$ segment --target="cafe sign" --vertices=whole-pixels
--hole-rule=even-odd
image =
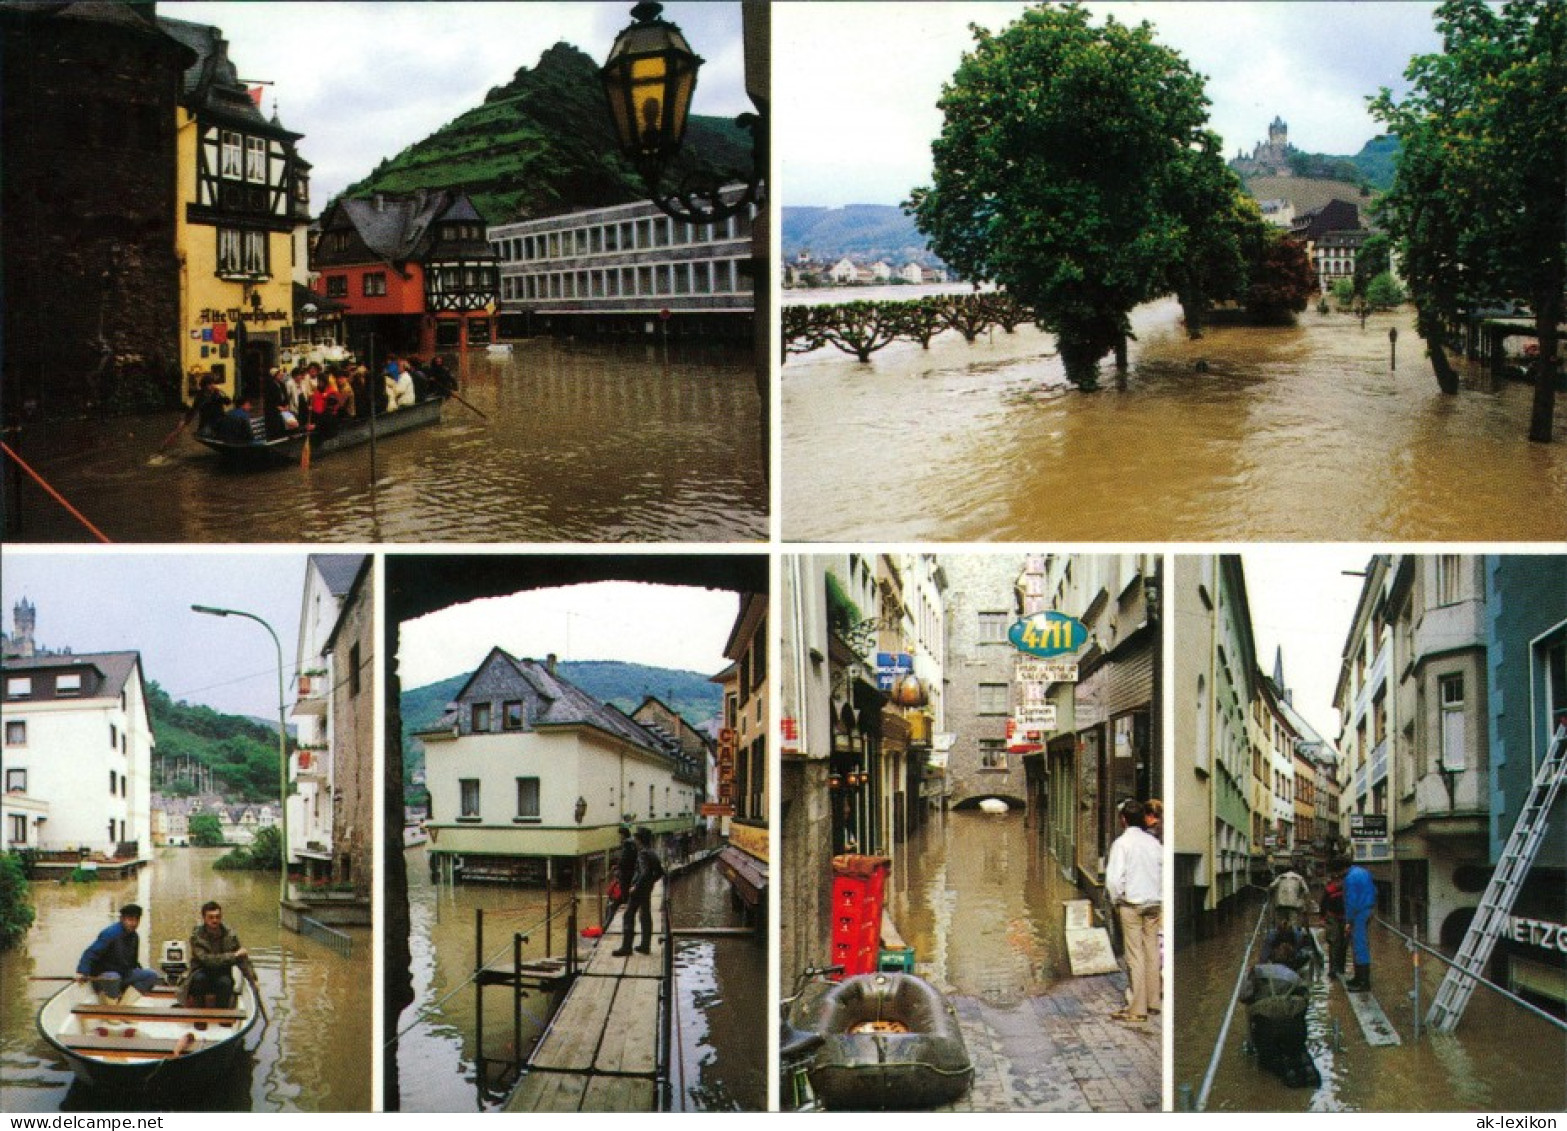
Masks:
[[[1016,649],[1029,655],[1046,659],[1078,652],[1087,641],[1088,631],[1079,620],[1052,610],[1033,613],[1013,623],[1008,632],[1008,639]]]

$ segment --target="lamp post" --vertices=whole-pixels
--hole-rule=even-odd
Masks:
[[[699,69],[704,61],[691,48],[679,27],[661,17],[662,5],[645,0],[632,9],[633,22],[619,34],[600,72],[620,146],[643,180],[652,203],[677,221],[706,224],[722,221],[762,202],[767,164],[766,100],[750,92],[758,112],[737,115],[734,123],[752,135],[752,169],[739,195],[725,195],[716,179],[701,185],[687,180],[668,192],[661,186],[665,168],[681,149]]]
[[[268,622],[259,616],[245,611],[199,605],[191,605],[193,612],[220,617],[236,616],[254,621],[266,629],[273,641],[277,655],[278,701],[279,791],[280,808],[279,821],[280,843],[280,868],[279,887],[280,917],[282,903],[287,900],[288,861],[289,849],[286,809],[287,787],[287,767],[283,659],[280,640]]]

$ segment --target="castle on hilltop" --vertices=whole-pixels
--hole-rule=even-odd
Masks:
[[[1267,141],[1257,143],[1250,157],[1246,157],[1243,150],[1238,149],[1235,157],[1230,163],[1230,167],[1243,176],[1288,175],[1291,171],[1289,156],[1297,151],[1289,144],[1287,123],[1277,115],[1269,126]]]

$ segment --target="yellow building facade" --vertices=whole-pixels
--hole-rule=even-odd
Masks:
[[[246,85],[240,81],[219,28],[160,17],[160,27],[198,52],[198,61],[185,72],[177,125],[178,195],[175,242],[180,265],[180,326],[184,397],[191,398],[200,373],[213,372],[223,393],[234,398],[243,386],[255,392],[270,369],[284,362],[293,319],[294,227],[308,221],[308,183],[294,144],[301,136],[284,128],[275,113],[269,121]]]

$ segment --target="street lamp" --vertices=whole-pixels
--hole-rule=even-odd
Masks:
[[[740,195],[725,195],[716,179],[701,185],[685,182],[669,193],[660,188],[666,165],[677,155],[683,141],[698,70],[705,60],[694,53],[679,26],[661,18],[662,5],[645,0],[632,9],[633,22],[619,34],[600,73],[622,151],[637,169],[652,201],[665,214],[685,223],[710,224],[730,218],[763,199],[762,181],[767,164],[765,106],[758,104],[759,114],[743,113],[734,122],[752,134],[752,170]]]
[[[254,621],[266,629],[274,643],[277,655],[278,701],[279,790],[280,810],[280,872],[279,885],[280,917],[282,903],[287,900],[288,858],[289,851],[286,808],[287,790],[287,768],[283,657],[279,638],[268,622],[259,616],[245,611],[199,605],[191,605],[192,612],[221,617],[236,616]]]

